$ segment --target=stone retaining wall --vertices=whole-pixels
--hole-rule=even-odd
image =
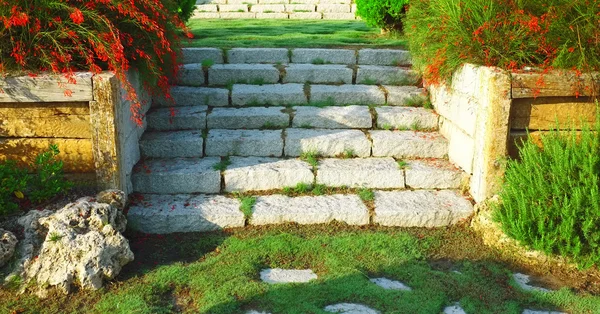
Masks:
[[[450,160],[472,175],[470,189],[473,198],[479,203],[498,193],[504,171],[504,160],[507,156],[518,157],[517,145],[527,134],[528,129],[536,136],[556,126],[556,121],[561,126],[581,126],[582,122],[594,123],[596,116],[596,108],[591,96],[599,94],[600,78],[590,75],[577,76],[573,73],[557,71],[545,74],[531,73],[508,73],[497,68],[466,64],[456,72],[450,85],[435,85],[429,87],[433,104],[440,116],[440,131],[449,141],[449,156]]]
[[[356,9],[356,5],[353,0],[197,0],[197,8],[192,18],[215,19],[313,19],[346,20],[353,20],[359,18],[355,15]]]
[[[32,163],[40,152],[47,151],[50,144],[56,144],[61,152],[59,158],[64,161],[65,172],[76,177],[93,181],[101,188],[116,188],[131,192],[131,172],[134,165],[139,159],[138,141],[144,131],[130,119],[129,103],[125,100],[120,84],[113,75],[107,73],[95,76],[88,73],[79,73],[75,76],[76,84],[70,84],[63,78],[47,75],[41,75],[37,77],[9,77],[0,79],[0,149],[0,161],[15,159],[23,166]],[[136,74],[132,72],[130,79],[149,108],[149,97],[143,92]]]

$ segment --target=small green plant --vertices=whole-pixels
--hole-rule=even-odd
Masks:
[[[316,196],[320,196],[326,194],[327,190],[327,188],[325,185],[321,184],[315,184],[312,190],[312,194]]]
[[[29,182],[29,177],[26,169],[22,169],[18,167],[16,161],[12,160],[9,160],[3,163],[0,163],[0,216],[15,212],[19,209],[19,205],[15,202],[19,199],[23,199]]]
[[[406,14],[406,8],[409,4],[409,0],[356,0],[357,10],[357,15],[361,17],[368,25],[390,31],[401,31],[403,28],[403,20]]]
[[[213,166],[213,169],[219,171],[225,171],[227,168],[231,163],[229,156],[222,158],[222,160],[218,163]]]
[[[29,199],[36,203],[49,199],[59,194],[64,194],[72,188],[73,184],[71,182],[64,180],[64,173],[63,169],[64,165],[62,161],[57,159],[57,157],[60,153],[57,145],[50,145],[49,150],[38,155],[32,168],[34,170],[35,174],[31,177]]]
[[[268,122],[265,122],[261,128],[262,129],[276,129],[279,127],[276,124],[270,121],[266,121]]]
[[[360,83],[364,85],[377,85],[378,83],[378,81],[376,79],[366,78],[364,79],[360,82]]]
[[[215,64],[214,60],[210,59],[206,59],[202,61],[202,67],[204,68],[208,68],[214,65]]]
[[[318,160],[319,156],[318,152],[314,151],[306,151],[301,153],[300,159],[310,164],[311,166],[316,167],[318,166]]]
[[[354,149],[348,148],[349,149],[345,149],[342,155],[342,158],[347,159],[353,158],[356,157],[356,154]]]
[[[414,96],[407,98],[404,103],[404,106],[409,107],[424,107],[424,104],[426,100],[426,98],[422,96]]]
[[[309,123],[304,123],[300,125],[300,128],[306,129],[310,129],[315,128]]]
[[[308,192],[311,191],[312,186],[311,184],[303,183],[298,183],[294,188],[294,192],[298,194],[303,194]]]
[[[309,103],[309,107],[310,106],[321,108],[335,105],[335,102],[333,98],[332,97],[328,97],[325,101],[312,101]]]
[[[400,169],[404,169],[408,167],[408,163],[406,161],[402,160],[398,160],[397,163]]]
[[[413,131],[418,131],[423,129],[421,122],[418,120],[416,120],[411,123],[410,128]]]
[[[225,87],[226,87],[226,89],[230,91],[231,92],[232,92],[234,84],[235,84],[235,81],[231,80],[232,81],[228,81]]]
[[[259,85],[261,86],[265,84],[265,79],[263,78],[255,78],[257,79],[253,79],[250,83],[252,85]]]
[[[248,196],[238,195],[237,197],[240,201],[240,209],[244,215],[246,219],[251,219],[253,207],[255,205],[256,201],[256,197],[252,196]]]
[[[63,237],[62,235],[56,232],[52,232],[49,236],[48,240],[51,242],[56,242],[60,241]]]
[[[388,123],[384,123],[382,126],[383,131],[384,130],[388,130],[388,131],[393,129],[392,125]]]
[[[316,58],[312,60],[311,63],[315,65],[321,65],[330,64],[332,63],[321,58]]]
[[[374,201],[375,196],[373,191],[371,189],[363,188],[358,191],[358,195],[363,201],[368,202]]]

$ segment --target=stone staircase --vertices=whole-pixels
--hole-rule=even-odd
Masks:
[[[195,12],[193,18],[210,19],[306,19],[345,20],[351,20],[358,19],[355,14],[356,12],[356,5],[353,0],[198,0]]]
[[[434,111],[419,107],[409,107],[426,101],[421,88],[417,87],[419,78],[411,71],[408,52],[398,50],[280,49],[233,49],[225,51],[209,48],[186,49],[181,78],[172,91],[174,102],[156,98],[147,116],[147,129],[139,145],[143,158],[136,167],[132,179],[135,193],[128,215],[131,228],[148,233],[198,232],[223,228],[295,222],[301,224],[327,223],[335,220],[354,225],[380,224],[386,226],[421,227],[438,227],[456,223],[472,214],[473,206],[459,191],[467,181],[466,175],[447,161],[448,143],[438,132],[438,117]],[[331,191],[317,195],[285,196],[283,191],[308,190],[311,185]]]

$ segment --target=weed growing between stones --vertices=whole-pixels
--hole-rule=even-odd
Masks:
[[[207,59],[202,61],[202,66],[204,69],[208,69],[209,68],[215,64],[214,60],[210,59]]]
[[[370,189],[364,188],[358,190],[358,196],[365,202],[370,202],[374,201],[375,197],[375,196],[374,192]]]
[[[408,163],[404,160],[398,160],[397,163],[400,169],[406,169],[408,165]]]
[[[241,194],[237,194],[236,196],[240,202],[240,211],[245,214],[244,215],[246,219],[246,220],[250,220],[252,215],[253,206],[255,205],[256,201],[256,197],[252,196],[245,196]]]
[[[316,58],[312,60],[311,63],[315,65],[320,65],[331,64],[331,62],[327,61],[323,60],[325,59],[320,58]]]
[[[419,131],[423,129],[420,121],[417,120],[415,121],[411,124],[410,129],[413,131]]]
[[[365,85],[377,85],[378,83],[379,82],[375,79],[367,78],[365,79],[363,79],[360,83],[360,84]]]
[[[332,97],[328,97],[325,101],[321,101],[315,102],[317,101],[312,101],[307,105],[315,107],[322,108],[335,105],[335,102],[333,98]]]
[[[318,163],[319,153],[315,151],[305,151],[304,153],[303,151],[300,157],[301,160],[306,162],[310,164],[311,166],[316,167],[318,166]]]
[[[225,157],[223,157],[221,161],[213,166],[213,169],[219,171],[225,171],[230,164],[231,166],[231,162],[229,156]]]
[[[428,109],[433,109],[431,108],[426,108],[426,105],[428,102],[428,106],[431,107],[431,103],[429,99],[429,97],[421,96],[413,96],[405,100],[404,105],[404,106],[409,107],[422,107]]]

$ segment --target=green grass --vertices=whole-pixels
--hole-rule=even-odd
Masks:
[[[316,167],[318,166],[318,160],[319,156],[318,152],[314,151],[306,151],[301,153],[300,159],[310,164],[311,166]]]
[[[402,48],[406,47],[406,41],[402,35],[381,35],[379,29],[370,27],[361,21],[314,21],[308,22],[300,20],[207,20],[193,19],[188,24],[195,38],[187,42],[188,47],[215,47],[222,48],[245,47],[283,47],[294,48],[299,47],[308,48],[315,47],[334,48],[387,47]]]
[[[0,288],[0,313],[212,313],[216,314],[243,313],[254,310],[276,313],[325,313],[322,309],[327,305],[344,302],[361,303],[385,313],[410,313],[439,314],[445,306],[458,302],[469,313],[497,313],[520,314],[525,308],[566,311],[570,313],[596,313],[600,305],[600,297],[572,292],[566,288],[547,294],[523,292],[514,286],[510,278],[511,270],[502,263],[492,261],[499,256],[481,244],[468,230],[454,227],[435,230],[349,227],[339,224],[305,227],[290,225],[268,228],[257,228],[202,234],[183,234],[161,236],[129,235],[136,261],[126,266],[123,273],[116,282],[96,292],[75,292],[71,297],[53,293],[45,300],[29,294],[18,294],[18,288]],[[259,272],[264,268],[311,269],[320,277],[306,284],[269,285],[259,281]],[[371,283],[368,278],[384,277],[401,281],[412,288],[411,292],[384,290]]]
[[[238,198],[240,202],[240,210],[243,212],[246,219],[250,219],[252,215],[252,211],[253,207],[256,202],[256,197],[252,196],[243,196],[239,195]]]
[[[358,191],[358,195],[363,201],[368,202],[374,201],[375,197],[375,196],[374,192],[370,189],[363,188]]]
[[[213,169],[219,171],[225,171],[227,168],[231,163],[229,157],[224,157],[220,162],[214,165],[213,164]]]

